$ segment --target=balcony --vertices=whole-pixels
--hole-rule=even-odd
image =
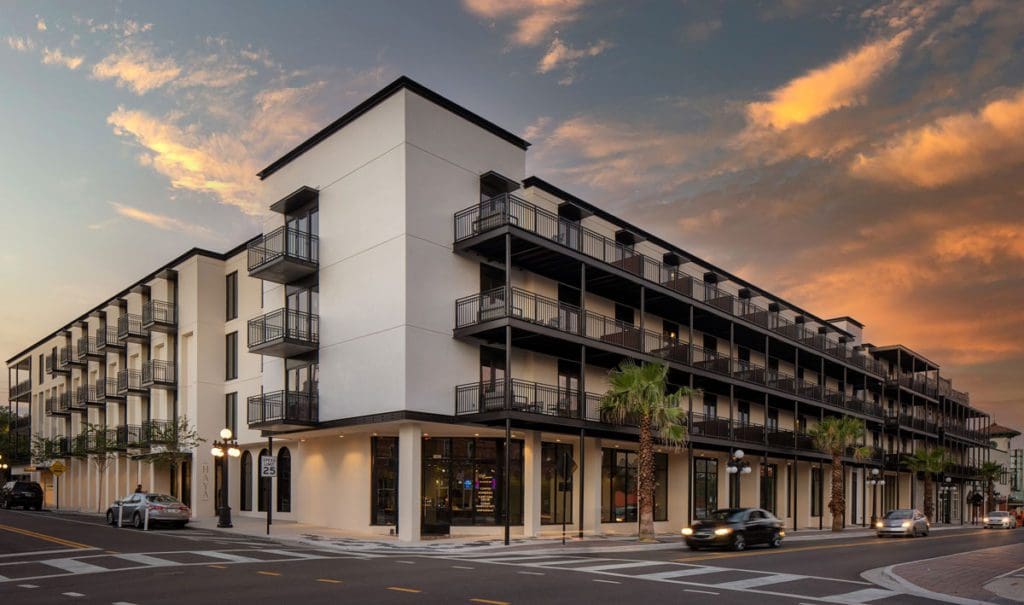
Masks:
[[[174,389],[176,385],[176,367],[174,362],[159,360],[151,360],[144,363],[142,367],[142,372],[141,385],[145,388],[153,388]]]
[[[897,428],[910,429],[935,435],[937,435],[939,428],[937,423],[921,418],[915,417],[910,414],[902,413],[886,413],[884,420],[885,429],[893,430]]]
[[[497,237],[507,229],[517,235],[526,232],[522,242],[514,242],[513,255],[527,263],[536,263],[526,268],[560,281],[573,280],[578,273],[573,262],[573,271],[559,274],[557,259],[550,255],[545,256],[542,248],[554,244],[582,258],[595,260],[602,264],[602,275],[611,278],[604,281],[609,298],[615,298],[616,276],[630,275],[655,285],[655,291],[664,290],[697,302],[812,349],[863,371],[881,375],[884,369],[880,362],[831,334],[822,334],[783,316],[777,311],[759,306],[749,299],[728,292],[685,269],[645,256],[624,245],[510,194],[503,194],[455,213],[454,221],[456,249],[471,249],[483,255],[498,258],[504,255],[503,240]]]
[[[82,387],[78,387],[74,391],[70,391],[66,393],[69,400],[69,407],[72,411],[81,412],[86,411],[87,407],[86,400],[84,396],[80,398]]]
[[[96,331],[95,340],[96,340],[97,350],[104,354],[111,349],[119,350],[124,348],[126,344],[118,339],[118,333],[116,328],[107,327]]]
[[[983,431],[967,428],[961,424],[956,424],[947,422],[943,427],[944,431],[947,436],[955,437],[963,440],[967,440],[982,444],[989,444],[989,439],[987,434]]]
[[[456,415],[481,414],[490,412],[511,411],[563,418],[570,418],[602,423],[600,408],[600,395],[587,393],[581,398],[580,391],[561,389],[551,386],[513,379],[511,385],[512,401],[506,401],[503,379],[490,382],[461,385],[456,387]]]
[[[72,456],[74,451],[72,438],[68,437],[56,437],[55,440],[51,458],[67,458]]]
[[[502,287],[455,301],[456,336],[477,336],[486,340],[501,338],[503,328],[498,322],[512,322],[514,337],[523,337],[525,347],[547,354],[556,355],[561,351],[567,356],[573,355],[559,333],[587,340],[602,348],[611,347],[628,350],[627,356],[647,355],[675,365],[720,375],[859,414],[881,417],[881,408],[876,404],[859,400],[822,385],[800,381],[786,373],[666,337],[660,333],[641,329],[636,326],[517,288],[512,288],[510,295]]]
[[[71,411],[70,402],[70,398],[67,393],[57,394],[58,395],[47,396],[45,400],[45,410],[48,415],[70,415]]]
[[[142,329],[145,330],[167,333],[174,333],[177,327],[177,319],[176,304],[169,302],[153,300],[144,303],[142,311]]]
[[[107,378],[96,382],[97,395],[102,398],[105,402],[115,402],[124,400],[126,393],[119,392],[118,385],[118,379],[116,378]]]
[[[69,374],[71,370],[70,362],[71,352],[68,347],[61,347],[58,351],[47,356],[47,368],[51,375],[62,374]]]
[[[286,430],[306,428],[318,424],[318,396],[314,394],[282,390],[249,397],[247,401],[248,405],[248,423],[251,428]]]
[[[887,387],[902,387],[933,399],[937,399],[939,395],[940,386],[939,382],[917,374],[903,373],[886,375],[885,383]]]
[[[250,352],[276,357],[292,357],[316,351],[319,343],[319,315],[284,309],[280,309],[248,321],[248,348]]]
[[[100,351],[96,339],[93,337],[82,336],[77,341],[76,355],[80,363],[86,363],[90,358],[95,359],[104,359],[104,353]]]
[[[113,449],[124,450],[130,448],[141,448],[143,443],[142,434],[142,427],[139,425],[121,425],[116,428],[116,437],[115,444]]]
[[[117,376],[117,393],[121,396],[133,395],[148,396],[149,392],[148,387],[144,387],[142,383],[142,370],[126,369],[124,370],[119,370]]]
[[[30,401],[31,397],[32,385],[31,378],[30,378],[9,386],[9,401],[13,402],[26,401]]]
[[[137,342],[142,343],[147,341],[148,337],[148,333],[143,328],[142,316],[134,314],[129,314],[118,317],[117,330],[117,339],[122,342]]]
[[[285,284],[290,283],[315,273],[318,267],[318,236],[292,228],[281,227],[250,242],[247,247],[249,276],[276,283]]]
[[[174,442],[176,438],[175,431],[176,427],[174,421],[168,420],[149,420],[143,422],[141,426],[141,442],[142,446],[150,446],[156,444],[169,444]]]
[[[76,407],[83,408],[90,406],[105,408],[106,402],[103,391],[102,383],[95,385],[87,385],[79,386],[76,391],[75,396]]]

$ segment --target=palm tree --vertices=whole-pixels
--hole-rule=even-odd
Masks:
[[[950,462],[948,454],[944,448],[938,447],[917,450],[912,454],[905,457],[906,466],[915,474],[919,472],[923,473],[924,479],[924,515],[933,522],[934,504],[933,483],[934,475],[945,471]]]
[[[695,393],[685,386],[668,394],[668,367],[663,364],[645,364],[639,365],[628,359],[609,373],[609,389],[601,399],[601,412],[613,422],[623,423],[630,420],[636,419],[640,431],[638,496],[640,515],[639,540],[652,542],[655,538],[653,519],[654,465],[654,432],[668,445],[679,446],[685,443],[687,434],[684,422],[684,411],[680,404],[681,399]]]
[[[863,440],[866,431],[864,422],[857,418],[846,416],[842,417],[827,417],[808,431],[816,447],[831,456],[831,498],[829,504],[829,510],[832,516],[832,532],[842,532],[846,505],[845,501],[842,458],[848,450]],[[856,447],[853,452],[855,458],[859,459],[867,457],[870,453],[870,447]]]
[[[988,510],[993,510],[995,507],[995,483],[1001,476],[1004,470],[1002,465],[996,462],[990,461],[985,461],[978,470],[979,475],[985,483],[986,493],[988,500]]]

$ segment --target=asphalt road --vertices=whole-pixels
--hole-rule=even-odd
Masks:
[[[0,510],[0,602],[30,605],[71,602],[138,605],[282,600],[303,603],[474,603],[483,604],[652,602],[665,603],[757,603],[761,605],[837,602],[868,602],[879,605],[928,603],[923,599],[884,590],[863,580],[859,573],[871,568],[996,545],[1024,542],[1024,530],[1002,532],[973,529],[940,532],[914,540],[850,539],[791,543],[778,550],[753,549],[742,553],[691,552],[681,545],[679,549],[639,552],[560,554],[558,547],[539,553],[416,555],[397,553],[327,551],[207,530],[164,530],[147,532],[109,528],[93,517]]]

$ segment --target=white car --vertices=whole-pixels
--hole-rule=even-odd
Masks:
[[[1011,529],[1016,528],[1017,525],[1015,517],[1008,512],[1004,511],[991,511],[983,517],[984,528],[1000,528]]]

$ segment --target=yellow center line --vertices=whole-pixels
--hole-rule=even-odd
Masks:
[[[493,600],[484,599],[476,598],[472,598],[469,602],[479,603],[487,605],[511,605],[509,602]]]
[[[417,589],[406,588],[402,587],[389,587],[386,589],[394,591],[410,593],[420,593],[421,591]]]
[[[84,549],[94,548],[88,545],[44,534],[21,528],[14,527],[6,525],[0,525],[0,530],[6,531],[23,535],[37,539],[54,543],[73,548]]]
[[[215,569],[224,569],[228,568],[225,565],[211,564],[207,566]]]
[[[320,578],[316,580],[317,582],[333,584],[341,584],[342,582],[343,581],[333,579],[325,578]]]
[[[784,547],[780,549],[751,551],[681,558],[672,560],[676,562],[686,562],[753,556],[758,556],[830,549],[850,548],[860,546],[880,546],[892,544],[907,544],[911,542],[898,540],[886,541],[877,538],[842,544],[817,545],[791,548]],[[931,541],[942,539],[948,539],[988,533],[982,530],[978,531],[941,536],[931,536],[925,539]]]
[[[119,551],[111,550],[107,550],[106,553],[109,554],[120,554]]]
[[[264,571],[258,571],[257,573],[261,575],[270,576],[281,576],[281,573],[276,572]]]

